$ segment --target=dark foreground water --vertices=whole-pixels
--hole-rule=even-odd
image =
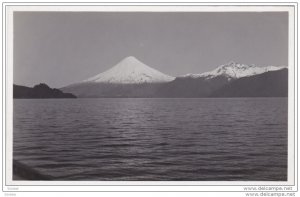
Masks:
[[[45,175],[50,175],[57,180],[95,180],[102,181],[136,180],[151,181],[155,180],[168,181],[218,181],[223,180],[246,181],[287,181],[287,98],[237,98],[235,99],[43,99],[39,100],[27,99],[14,100],[13,158],[23,163]]]

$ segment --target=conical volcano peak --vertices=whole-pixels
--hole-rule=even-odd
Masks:
[[[130,57],[127,57],[122,60],[117,64],[110,69],[86,80],[83,81],[86,82],[105,83],[126,84],[130,84],[151,83],[159,83],[168,82],[174,80],[174,77],[169,76],[162,73],[148,66],[140,61],[136,58],[132,56],[128,56]]]
[[[133,56],[130,56],[126,57],[119,62],[121,63],[125,63],[130,64],[135,63],[139,62],[137,63],[141,63],[141,61],[140,61],[136,58]]]
[[[139,61],[136,57],[132,56],[128,56],[124,58],[123,61]]]
[[[123,59],[113,67],[116,67],[116,69],[124,69],[129,70],[127,69],[134,70],[139,68],[142,69],[142,67],[149,67],[143,63],[139,60],[133,56],[129,56]]]

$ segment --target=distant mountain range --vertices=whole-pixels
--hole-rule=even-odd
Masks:
[[[62,91],[71,93],[79,97],[167,97],[189,98],[206,97],[287,97],[288,93],[288,72],[287,67],[282,66],[278,67],[273,66],[261,67],[253,65],[248,65],[232,62],[218,67],[212,71],[199,74],[189,74],[177,77],[173,77],[162,73],[148,66],[131,56],[124,59],[110,69],[93,77],[71,85],[61,88]]]
[[[63,93],[61,90],[57,89],[53,88],[55,89],[50,88],[48,85],[41,83],[42,84],[35,85],[33,88],[24,86],[14,85],[13,86],[13,98],[75,98],[77,97],[70,93]]]

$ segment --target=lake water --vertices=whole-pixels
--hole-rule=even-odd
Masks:
[[[119,99],[107,99],[14,99],[13,158],[37,170],[43,174],[53,176],[55,180],[140,181],[274,181],[287,181],[287,98],[239,98],[217,99],[144,99],[137,98]]]

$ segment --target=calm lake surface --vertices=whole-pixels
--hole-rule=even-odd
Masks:
[[[37,170],[43,174],[52,176],[57,180],[138,181],[223,181],[287,181],[287,98],[239,98],[217,99],[157,99],[123,98],[121,99],[14,99],[13,158]]]

